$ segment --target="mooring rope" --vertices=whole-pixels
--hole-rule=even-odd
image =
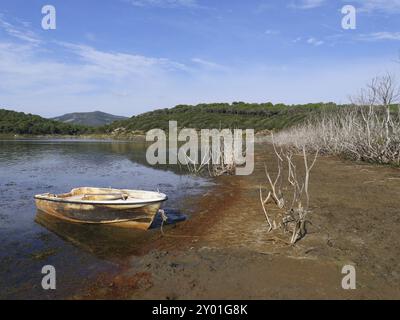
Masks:
[[[162,236],[166,237],[179,238],[200,238],[200,236],[196,236],[192,235],[193,236],[185,235],[169,235],[165,234],[164,230],[163,229],[164,223],[166,223],[168,219],[168,218],[164,210],[162,209],[160,209],[159,212],[161,215],[162,221],[160,229],[161,231]]]

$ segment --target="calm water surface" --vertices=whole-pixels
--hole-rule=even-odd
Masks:
[[[154,168],[147,166],[145,158],[145,145],[131,142],[55,140],[0,140],[0,298],[63,298],[73,294],[99,272],[115,272],[123,260],[135,254],[139,246],[147,240],[157,229],[145,232],[108,227],[72,225],[36,212],[33,196],[44,192],[62,193],[79,186],[93,186],[134,189],[157,190],[167,194],[169,198],[164,207],[183,211],[190,216],[190,207],[182,207],[183,199],[190,202],[190,198],[204,191],[211,183],[203,179],[184,175],[176,168]],[[57,271],[57,290],[49,292],[41,288],[41,267],[49,264],[55,266]]]

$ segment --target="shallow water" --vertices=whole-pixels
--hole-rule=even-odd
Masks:
[[[147,166],[145,159],[145,146],[139,143],[106,141],[42,140],[0,140],[0,239],[1,243],[0,260],[0,298],[64,298],[74,293],[99,272],[115,272],[123,259],[135,254],[139,246],[145,243],[157,229],[149,231],[123,230],[110,227],[72,225],[36,212],[33,196],[45,192],[62,193],[79,186],[91,186],[133,189],[158,190],[170,196],[164,207],[179,211],[183,209],[182,201],[203,191],[211,183],[203,179],[184,175],[176,168],[154,168]],[[57,271],[57,290],[49,292],[41,289],[42,267],[49,264],[55,266]],[[171,219],[181,220],[179,214],[175,217],[171,214]],[[186,207],[184,214],[191,214]]]

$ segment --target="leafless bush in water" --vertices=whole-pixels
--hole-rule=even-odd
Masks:
[[[277,167],[278,171],[274,180],[265,164],[265,171],[268,182],[266,198],[264,197],[262,185],[260,188],[260,201],[269,227],[268,232],[280,229],[286,234],[290,234],[290,244],[294,244],[305,236],[307,232],[306,225],[309,212],[309,189],[310,173],[316,162],[318,155],[318,150],[310,164],[305,146],[302,147],[302,154],[304,166],[304,174],[301,175],[294,160],[294,149],[284,149],[282,148],[278,151],[273,140],[274,151],[277,158]],[[271,202],[276,206],[275,210],[269,210],[268,206]],[[285,183],[291,191],[287,191],[288,188],[284,188]],[[287,183],[284,182],[287,178]]]
[[[184,164],[188,172],[192,174],[197,175],[207,174],[211,177],[215,177],[225,175],[234,175],[236,170],[237,165],[235,160],[233,148],[225,149],[226,147],[221,138],[221,142],[218,150],[206,150],[205,154],[199,163],[193,160],[185,153],[185,162]]]
[[[322,153],[338,155],[343,155],[351,159],[386,164],[400,165],[400,108],[398,104],[400,99],[400,88],[396,84],[393,76],[388,74],[381,77],[374,78],[357,96],[351,99],[351,105],[339,109],[297,127],[278,133],[275,139],[278,145],[289,145],[300,149],[305,146],[309,150],[321,150]]]

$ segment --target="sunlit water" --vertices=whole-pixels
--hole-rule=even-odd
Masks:
[[[110,227],[72,225],[41,214],[37,215],[33,195],[43,193],[62,193],[79,186],[90,186],[152,190],[159,190],[170,197],[163,207],[182,212],[181,202],[202,192],[211,183],[204,179],[183,175],[175,168],[152,168],[146,164],[144,145],[130,142],[54,140],[29,140],[20,141],[0,140],[0,298],[58,298],[67,297],[75,292],[99,272],[114,272],[118,266],[119,261],[129,257],[151,234],[159,230],[142,232],[133,230],[121,230]],[[44,265],[55,265],[57,272],[57,289],[53,291],[44,291],[41,286],[41,270]],[[187,205],[184,213],[190,215]],[[177,221],[181,218],[178,214]]]

